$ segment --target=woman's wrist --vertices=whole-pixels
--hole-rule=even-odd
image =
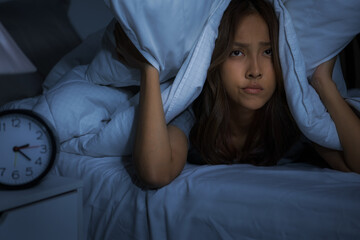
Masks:
[[[346,104],[337,88],[336,84],[331,80],[331,82],[328,82],[322,86],[321,90],[319,91],[319,95],[321,99],[321,100],[334,121],[338,117],[338,113],[345,107],[344,104]]]
[[[159,73],[157,69],[151,65],[149,64],[145,64],[141,69],[141,75],[142,75],[141,79],[142,83],[147,82],[151,82],[155,81],[155,82],[159,83]]]
[[[326,101],[324,103],[333,98],[337,95],[340,95],[337,88],[335,83],[334,82],[331,77],[328,77],[324,78],[316,78],[312,80],[312,84],[315,89],[320,97],[322,101]]]
[[[159,75],[158,71],[155,67],[150,64],[144,64],[144,66],[142,68],[142,73],[148,75]]]

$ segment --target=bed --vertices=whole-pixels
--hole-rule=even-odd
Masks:
[[[1,109],[18,108],[30,109],[41,114],[49,120],[58,131],[61,146],[56,165],[51,174],[83,179],[83,233],[84,239],[360,239],[360,175],[355,173],[345,173],[329,169],[311,150],[305,141],[300,142],[274,167],[256,167],[248,164],[211,166],[193,164],[196,160],[196,156],[189,154],[189,160],[180,176],[167,186],[154,190],[145,189],[137,179],[131,157],[132,141],[133,117],[136,113],[136,88],[122,88],[108,84],[95,83],[84,76],[95,63],[96,57],[103,46],[106,33],[106,27],[112,18],[111,13],[104,11],[102,26],[81,33],[81,22],[66,14],[83,2],[74,0],[70,5],[63,6],[61,14],[63,23],[62,28],[66,29],[67,46],[54,61],[52,54],[52,66],[44,65],[45,58],[38,62],[34,61],[37,56],[25,51],[20,38],[19,45],[38,70],[8,78],[5,74],[0,75],[2,81],[20,81],[26,77],[36,77],[37,81],[29,80],[35,91],[24,94],[19,90],[3,100]],[[342,54],[342,61],[346,67],[354,61],[348,52],[358,58],[354,51],[348,48]],[[13,26],[7,24],[4,16],[0,14],[0,20],[16,41],[17,37]],[[162,83],[163,90],[169,89],[167,97],[177,93],[169,85],[176,83],[176,79]],[[0,10],[11,7],[23,7],[24,1],[14,1],[14,3],[1,3]],[[11,87],[10,83],[4,82],[0,91],[8,91]],[[360,79],[354,80],[347,84],[359,88]],[[99,9],[96,4],[101,6],[102,1],[93,1],[93,9]],[[52,10],[56,4],[65,4],[60,1],[53,1]],[[42,83],[42,90],[32,85]],[[168,110],[174,109],[169,102]],[[358,42],[358,38],[351,43]]]

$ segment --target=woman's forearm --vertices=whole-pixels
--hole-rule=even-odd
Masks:
[[[167,126],[165,119],[161,95],[159,77],[159,73],[144,57],[138,50],[121,27],[119,23],[117,23],[114,30],[114,34],[116,41],[116,49],[119,61],[128,66],[140,69],[142,74],[140,89],[139,111],[137,119],[137,129],[133,152],[133,158],[138,175],[145,184],[150,187],[160,187],[166,185],[176,177],[181,171],[186,161],[187,153],[187,138],[181,130],[175,127]]]
[[[140,96],[138,122],[133,156],[138,174],[145,183],[153,187],[158,187],[157,182],[163,182],[168,178],[169,170],[169,166],[171,159],[171,149],[167,127],[164,115],[163,105],[161,97],[159,78],[159,74],[157,70],[151,66],[148,66],[143,69],[140,90]]]
[[[327,79],[325,86],[319,86],[318,91],[320,97],[328,111],[335,124],[341,144],[343,148],[343,152],[344,160],[349,169],[356,172],[360,173],[360,120],[345,101],[340,94],[336,87],[335,83],[331,79]]]

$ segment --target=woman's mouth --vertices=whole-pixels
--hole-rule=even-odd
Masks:
[[[253,87],[249,87],[243,88],[243,90],[244,92],[250,94],[256,94],[260,93],[263,89],[261,87],[257,86],[251,86]]]

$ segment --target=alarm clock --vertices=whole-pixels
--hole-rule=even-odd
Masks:
[[[40,182],[51,169],[55,162],[57,154],[57,138],[53,129],[49,123],[38,114],[30,110],[18,109],[8,110],[0,112],[0,187],[10,189],[21,189],[30,187]]]

